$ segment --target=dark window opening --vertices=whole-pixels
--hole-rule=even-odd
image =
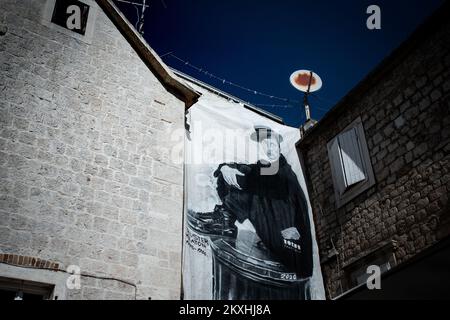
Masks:
[[[397,265],[394,251],[396,245],[394,241],[387,241],[365,256],[355,260],[349,264],[344,266],[344,270],[346,275],[346,279],[344,279],[344,289],[348,290],[361,285],[365,285],[370,274],[367,272],[367,268],[372,265],[380,267],[381,276]]]
[[[17,300],[24,300],[28,301],[45,300],[50,299],[54,289],[54,285],[43,283],[25,280],[8,278],[0,277],[0,301]]]

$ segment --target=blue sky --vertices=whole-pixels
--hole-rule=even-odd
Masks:
[[[311,96],[312,118],[319,119],[374,68],[385,57],[403,41],[435,10],[442,4],[444,0],[349,1],[321,1],[217,0],[146,0],[150,5],[145,17],[145,39],[160,56],[170,51],[178,57],[219,77],[257,91],[292,100],[302,100],[302,95],[289,84],[289,75],[297,69],[311,69],[321,76],[324,85],[315,98]],[[299,104],[263,97],[225,84],[199,72],[167,54],[162,59],[172,67],[256,105],[282,105],[261,107],[282,117],[286,124],[297,127],[304,121],[304,113]],[[366,8],[374,3],[381,8],[381,30],[367,30],[366,25]],[[133,6],[114,1],[132,23],[136,21],[136,11]]]

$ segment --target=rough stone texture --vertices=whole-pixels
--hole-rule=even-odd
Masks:
[[[349,289],[348,276],[344,266],[353,259],[365,256],[386,241],[397,240],[397,248],[393,251],[398,264],[403,263],[418,253],[450,234],[450,211],[448,198],[450,191],[450,63],[449,45],[450,41],[449,19],[428,35],[427,39],[416,44],[401,61],[383,75],[383,81],[369,87],[362,93],[354,95],[332,120],[305,137],[305,143],[300,143],[300,150],[305,164],[308,187],[313,209],[325,283],[328,297],[334,297]],[[362,119],[376,184],[336,211],[333,185],[326,144],[345,127],[360,115]],[[333,242],[338,252],[337,258],[328,258]]]
[[[92,44],[87,44],[72,37],[50,29],[40,23],[45,0],[2,0],[0,6],[0,138],[0,253],[24,255],[57,262],[60,266],[79,265],[83,273],[126,280],[137,285],[137,298],[146,299],[170,298],[178,299],[180,295],[180,271],[182,208],[182,165],[172,163],[169,157],[171,148],[177,143],[170,140],[173,130],[183,129],[184,104],[166,91],[135,53],[99,7]],[[83,277],[81,291],[69,293],[68,298],[134,298],[134,288],[121,282]]]

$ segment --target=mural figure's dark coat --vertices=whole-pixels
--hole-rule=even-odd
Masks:
[[[311,277],[313,265],[312,258],[312,239],[306,199],[295,174],[283,155],[280,155],[278,172],[273,175],[261,175],[261,168],[266,167],[260,162],[253,164],[224,163],[220,165],[213,175],[217,178],[217,187],[218,193],[226,210],[233,215],[241,224],[245,219],[249,219],[264,244],[290,271],[295,272],[302,278]],[[225,165],[237,169],[246,175],[237,177],[241,190],[227,184],[223,178],[220,169]],[[294,226],[300,234],[300,238],[297,242],[300,246],[300,250],[293,250],[285,245],[281,231]]]

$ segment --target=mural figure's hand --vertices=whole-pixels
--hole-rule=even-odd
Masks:
[[[240,190],[243,190],[240,186],[237,181],[237,176],[244,176],[244,174],[238,170],[225,165],[220,169],[220,170],[224,179],[230,186],[234,186],[236,188]]]

